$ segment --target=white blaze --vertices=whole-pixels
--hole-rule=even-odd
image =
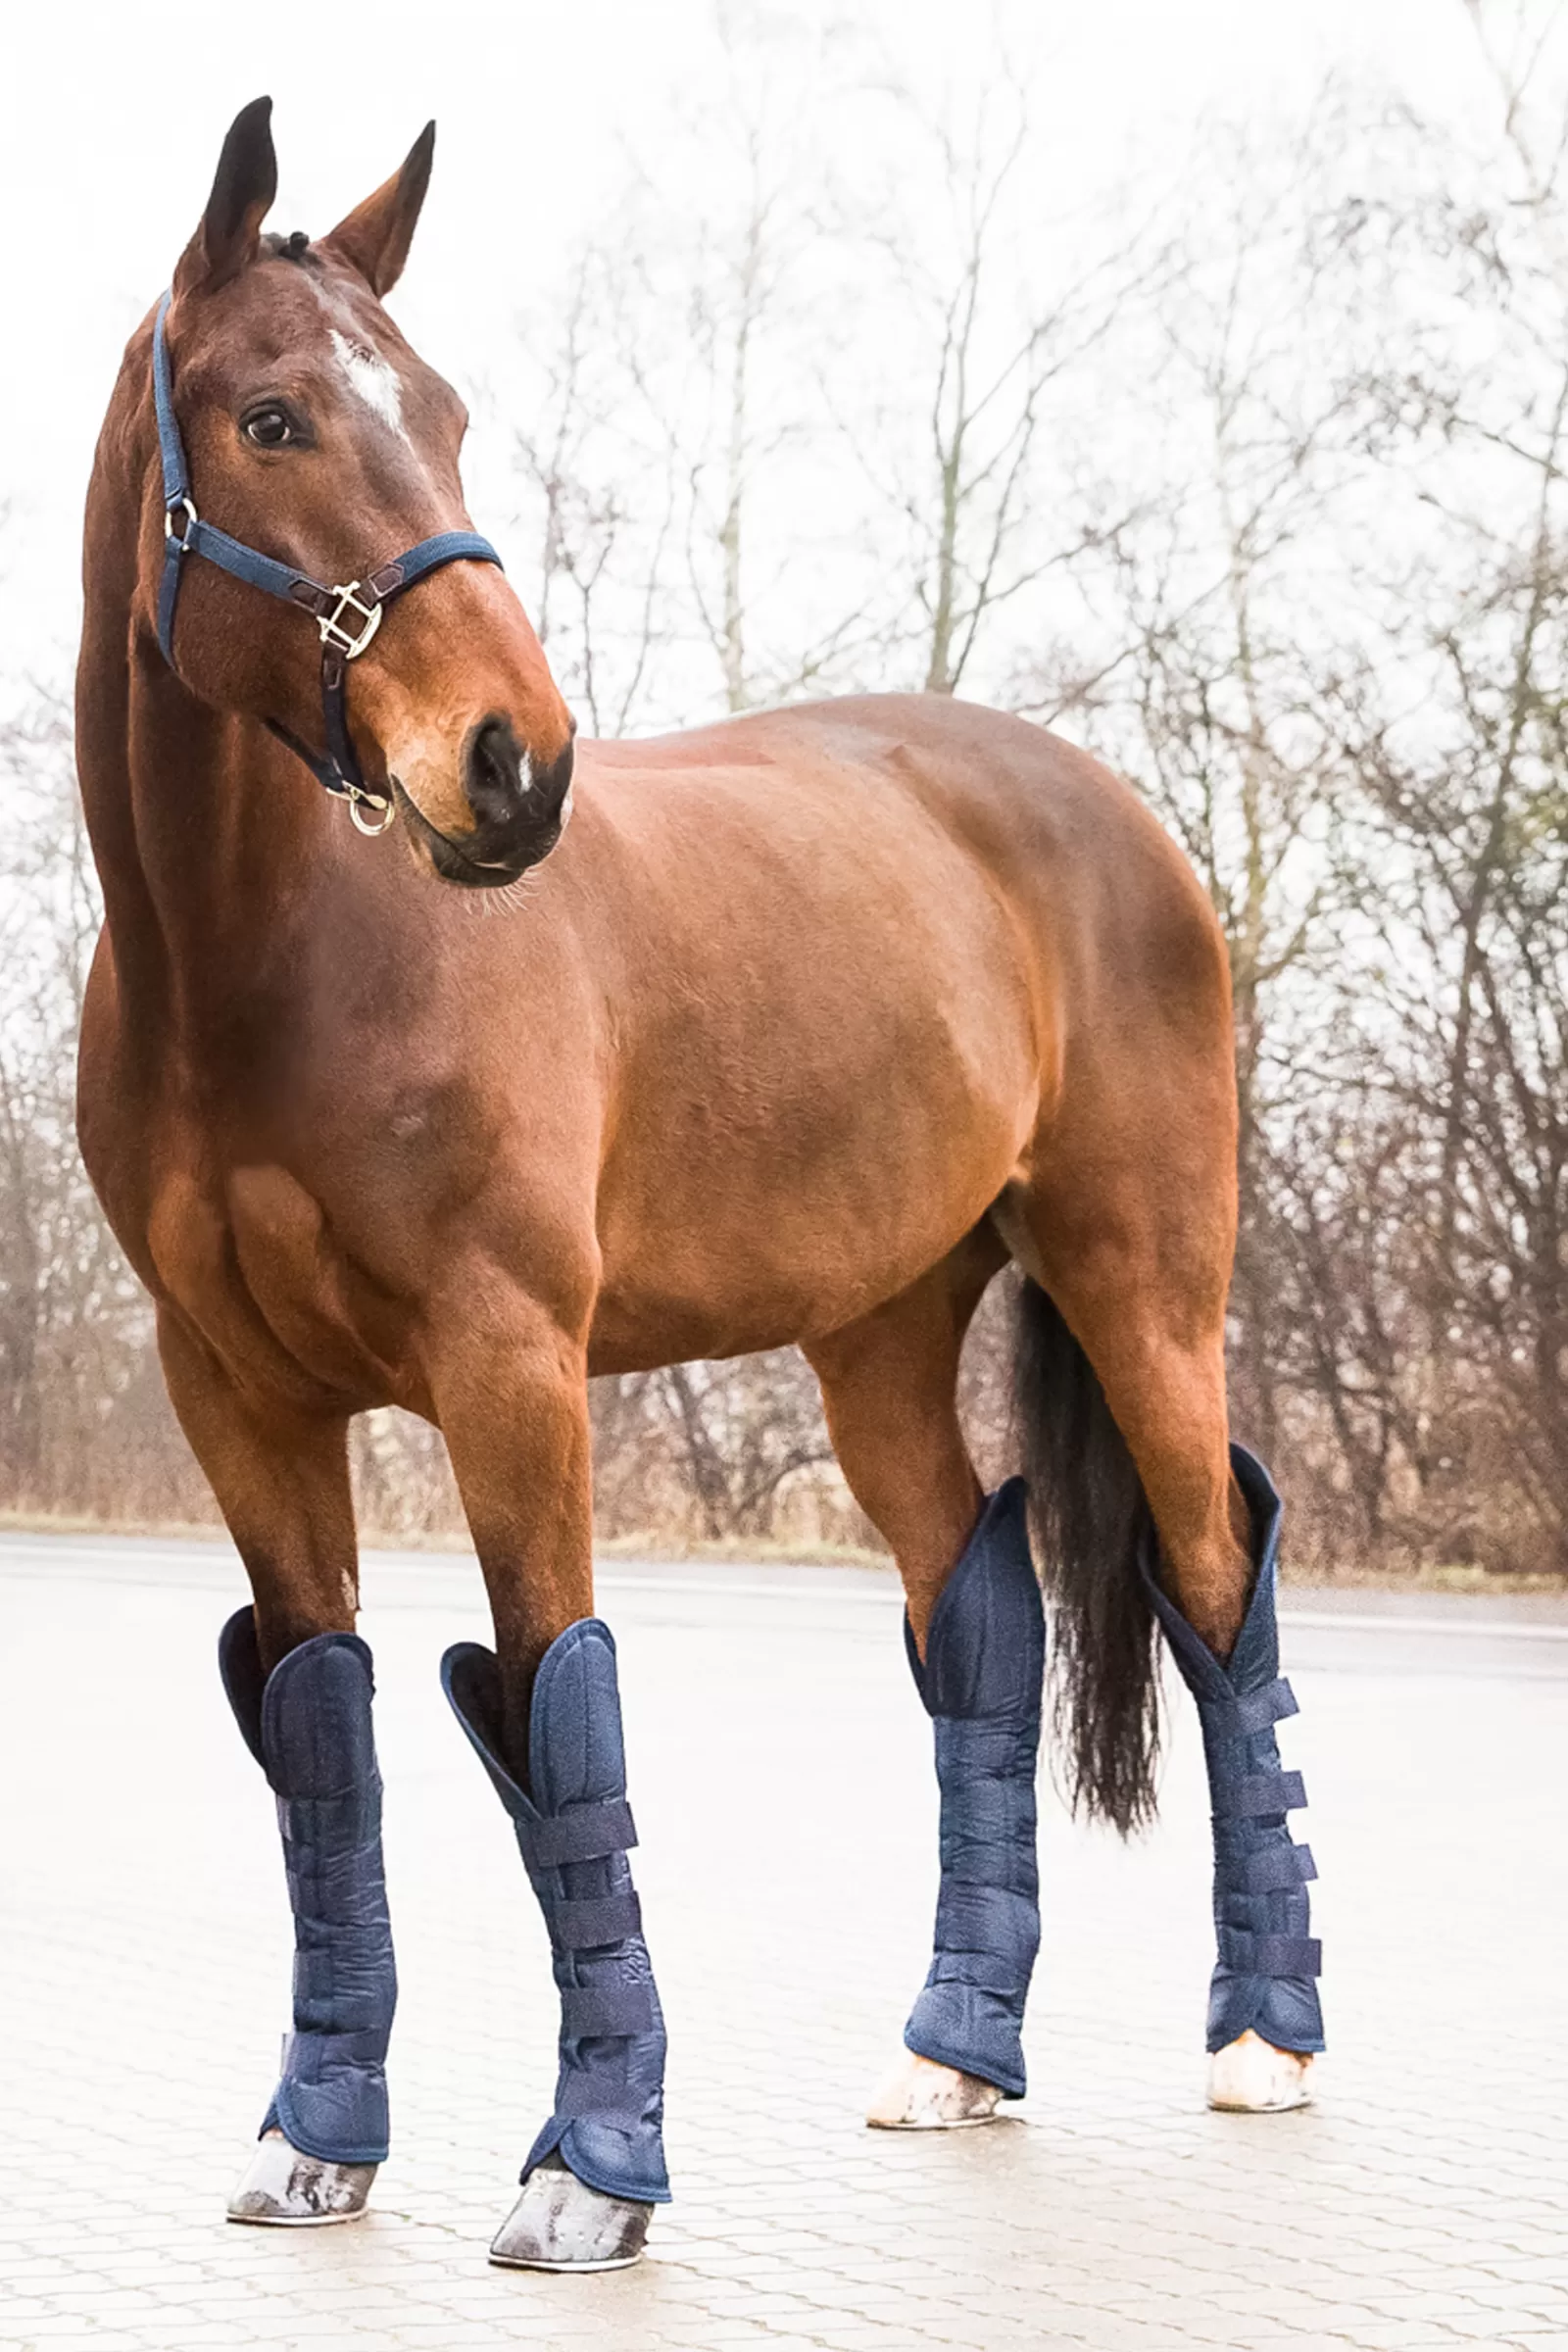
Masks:
[[[328,330],[339,368],[351,389],[391,429],[407,439],[402,418],[400,381],[394,368],[369,347],[341,333],[335,326]]]

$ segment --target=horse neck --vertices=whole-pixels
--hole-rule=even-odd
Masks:
[[[90,510],[84,624],[77,687],[78,765],[118,983],[128,1021],[192,1037],[227,1025],[246,993],[275,995],[316,887],[341,872],[328,825],[334,810],[305,770],[254,720],[209,709],[183,688],[134,610],[134,516],[120,530]]]

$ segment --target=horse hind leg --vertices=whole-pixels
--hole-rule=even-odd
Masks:
[[[1038,1935],[1034,1780],[1043,1661],[1040,1600],[1024,1534],[1019,1482],[984,1498],[959,1425],[956,1397],[959,1353],[975,1304],[1006,1253],[983,1228],[952,1257],[896,1300],[807,1349],[821,1386],[830,1432],[849,1486],[893,1550],[905,1586],[909,1665],[933,1722],[942,1807],[943,1876],[931,1971],[906,2029],[905,2048],[871,2103],[867,2120],[876,2129],[942,2129],[990,2122],[1004,2096],[1021,2096],[1024,2086],[1019,2029]]]
[[[1021,1353],[1023,1425],[1043,1535],[1069,1776],[1086,1807],[1126,1831],[1152,1810],[1153,1624],[1158,1622],[1200,1714],[1214,1823],[1216,1953],[1207,2036],[1211,2105],[1261,2112],[1304,2105],[1322,2034],[1316,1987],[1320,1949],[1306,1932],[1310,1850],[1291,1840],[1285,1814],[1305,1800],[1298,1774],[1281,1772],[1273,1725],[1297,1709],[1279,1670],[1275,1585],[1280,1504],[1265,1471],[1228,1437],[1223,1340],[1235,1203],[1229,1172],[1203,1135],[1171,1116],[1157,1170],[1133,1149],[1080,1154],[1064,1144],[1054,1164],[1117,1169],[1092,1193],[1068,1179],[1003,1205],[998,1217],[1027,1273]]]

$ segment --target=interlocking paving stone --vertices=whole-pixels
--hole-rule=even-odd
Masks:
[[[1550,1604],[1291,1592],[1285,1650],[1305,1709],[1281,1741],[1308,1781],[1331,2048],[1315,2109],[1286,2118],[1221,2118],[1202,2107],[1201,2025],[1208,1960],[1206,1819],[1195,1721],[1173,1692],[1161,1826],[1133,1849],[1072,1827],[1047,1788],[1043,1810],[1044,1942],[1027,2035],[1032,2096],[1005,2126],[953,2135],[871,2134],[858,2118],[925,1968],[936,1873],[930,1733],[904,1669],[896,1584],[875,1572],[606,1565],[599,1601],[620,1643],[641,1890],[670,2030],[668,2150],[678,2202],[655,2218],[649,2261],[629,2274],[575,2280],[494,2272],[483,2258],[553,2083],[553,2008],[544,1936],[503,1816],[440,1700],[434,1667],[448,1641],[488,1634],[476,1570],[427,1555],[371,1555],[364,1629],[376,1651],[389,1876],[403,1989],[392,2058],[394,2148],[367,2221],[347,2230],[271,2233],[224,2225],[223,2203],[269,2092],[286,2010],[289,1936],[270,1802],[220,1699],[213,1643],[244,1582],[222,1545],[0,1538],[0,1764],[8,1797],[0,1931],[5,2132],[0,2136],[0,2345],[71,2352],[230,2352],[231,2347],[596,2346],[602,2351],[1041,2349],[1413,2352],[1568,2343],[1567,1872],[1560,1823],[1568,1610]]]

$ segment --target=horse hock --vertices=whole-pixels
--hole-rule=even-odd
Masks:
[[[653,2206],[669,2198],[662,2136],[665,2034],[627,1853],[637,1839],[628,1804],[614,1642],[607,1626],[589,1617],[569,1625],[546,1650],[533,1683],[528,1721],[528,1793],[514,1780],[501,1751],[501,1676],[495,1655],[477,1644],[458,1644],[443,1659],[442,1679],[450,1703],[502,1799],[548,1928],[562,2010],[556,2105],[521,2168],[522,2194],[492,2246],[492,2260],[513,2267],[576,2270],[620,2267],[640,2254]]]
[[[1276,1598],[1281,1502],[1265,1469],[1246,1448],[1231,1446],[1232,1468],[1250,1516],[1256,1572],[1247,1613],[1229,1660],[1221,1665],[1157,1582],[1153,1538],[1145,1545],[1143,1572],[1152,1605],[1200,1712],[1211,1798],[1217,1959],[1211,1982],[1206,2046],[1211,2056],[1210,2104],[1248,2110],[1304,2105],[1312,2054],[1325,2047],[1316,1980],[1321,1970],[1321,1943],[1309,1935],[1308,1883],[1317,1875],[1309,1847],[1292,1840],[1286,1816],[1305,1803],[1301,1775],[1282,1770],[1274,1725],[1299,1711],[1289,1682],[1280,1676]]]
[[[906,1646],[917,1690],[933,1721],[940,1806],[941,1877],[931,1968],[903,2035],[911,2058],[879,2096],[867,2119],[880,2128],[946,2128],[990,2120],[1000,2096],[1021,2098],[1027,2086],[1020,2029],[1039,1937],[1035,1775],[1041,1729],[1045,1638],[1043,1607],[1027,1536],[1024,1481],[1014,1478],[992,1495],[935,1606],[922,1661],[906,1618]]]
[[[233,2221],[309,2224],[350,2220],[363,2212],[375,2168],[388,2154],[389,2124],[385,2062],[398,1990],[381,1853],[381,1789],[371,1728],[372,1669],[368,1646],[355,1635],[329,1632],[303,1642],[264,1674],[252,1609],[242,1609],[224,1626],[220,1644],[220,1675],[241,1731],[275,1794],[296,1940],[292,2031],[285,2039],[281,2074],[261,2129],[258,2150],[229,2206]]]

